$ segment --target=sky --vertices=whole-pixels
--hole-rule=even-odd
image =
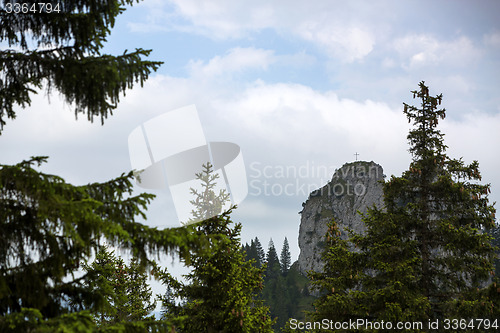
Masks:
[[[410,161],[406,136],[410,127],[403,113],[402,103],[416,104],[411,93],[423,79],[434,96],[442,92],[447,118],[439,123],[451,157],[462,158],[467,164],[478,159],[484,183],[492,183],[491,201],[500,201],[500,159],[497,155],[500,136],[500,2],[455,0],[423,1],[339,1],[325,0],[307,1],[146,0],[129,8],[119,16],[103,52],[117,55],[136,48],[153,49],[149,59],[165,62],[143,87],[137,86],[126,93],[113,115],[101,127],[100,120],[90,124],[83,115],[76,120],[71,106],[63,103],[57,93],[47,96],[44,90],[33,96],[32,106],[23,110],[19,108],[15,121],[9,120],[0,137],[1,164],[13,164],[33,156],[46,155],[50,157],[42,171],[60,175],[73,185],[110,180],[131,169],[127,139],[133,129],[150,119],[169,111],[192,104],[196,106],[207,142],[226,141],[239,145],[245,163],[249,194],[232,215],[234,221],[241,223],[243,244],[257,236],[266,250],[271,237],[280,252],[284,237],[288,238],[293,260],[298,257],[299,212],[311,191],[321,187],[331,179],[334,170],[355,159],[374,161],[382,166],[386,175],[399,175],[408,168]],[[163,228],[179,225],[169,190],[150,191],[158,195],[148,211],[146,224]],[[136,193],[145,191],[137,186]]]

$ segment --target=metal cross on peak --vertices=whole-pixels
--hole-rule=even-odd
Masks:
[[[355,155],[356,159],[357,162],[357,159],[360,154],[356,152],[354,155]]]

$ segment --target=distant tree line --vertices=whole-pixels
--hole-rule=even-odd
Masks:
[[[285,237],[279,258],[272,238],[269,242],[267,251],[265,253],[260,241],[257,237],[251,241],[250,244],[246,243],[243,247],[247,260],[251,261],[257,267],[265,267],[263,291],[258,295],[270,309],[271,318],[276,319],[274,326],[275,332],[279,332],[286,324],[290,318],[304,318],[304,311],[311,309],[311,306],[313,297],[309,295],[307,283],[307,278],[300,273],[297,268],[297,264],[291,265],[291,257],[288,240]]]

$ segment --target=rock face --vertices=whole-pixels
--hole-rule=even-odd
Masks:
[[[373,162],[358,161],[351,163],[347,163],[335,172],[330,182],[321,188],[312,192],[307,200],[303,205],[303,209],[301,213],[301,222],[299,232],[299,244],[300,252],[298,260],[299,270],[305,275],[309,270],[320,271],[324,264],[321,260],[321,254],[325,244],[324,240],[327,230],[327,224],[334,217],[341,230],[347,227],[359,233],[365,232],[365,227],[358,212],[365,213],[370,206],[383,207],[383,193],[381,181],[385,177],[381,166]],[[346,234],[342,233],[345,239]]]

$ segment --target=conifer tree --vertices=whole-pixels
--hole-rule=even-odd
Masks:
[[[291,255],[289,250],[289,246],[287,238],[285,237],[282,249],[280,258],[281,270],[284,275],[286,275],[290,267],[291,263]]]
[[[67,102],[75,105],[75,114],[84,113],[91,122],[97,116],[103,121],[116,108],[120,95],[137,83],[142,85],[152,71],[158,68],[162,62],[145,61],[141,58],[149,55],[151,50],[137,49],[117,56],[103,54],[101,50],[115,22],[117,16],[125,10],[125,5],[132,5],[135,0],[113,0],[109,1],[85,0],[49,1],[52,5],[52,12],[48,12],[48,6],[42,7],[40,1],[28,0],[21,3],[27,5],[30,10],[25,13],[8,13],[6,6],[15,2],[6,0],[0,13],[0,42],[5,43],[9,48],[0,50],[0,68],[2,80],[2,88],[0,92],[0,134],[7,118],[14,119],[16,115],[15,105],[24,107],[31,104],[31,94],[44,87],[49,92],[54,89],[60,92]]]
[[[251,260],[252,256],[251,251],[251,245],[250,245],[247,243],[244,244],[246,245],[243,245],[242,249],[245,254],[246,261],[247,260]],[[253,244],[253,240],[252,239],[251,244]]]
[[[260,268],[262,267],[263,263],[258,252],[256,241],[252,238],[250,245],[246,244],[243,248],[245,255],[246,260],[249,261],[253,260],[255,267]]]
[[[279,275],[281,268],[276,249],[275,248],[274,243],[272,239],[270,239],[268,246],[268,251],[266,255],[266,261],[267,265],[266,269],[266,273],[265,280],[270,279],[275,277]]]
[[[145,209],[153,196],[148,194],[132,195],[132,171],[108,182],[77,186],[66,183],[61,177],[40,172],[35,168],[45,162],[47,157],[35,157],[14,165],[0,165],[0,331],[93,331],[93,321],[88,311],[80,311],[103,298],[85,288],[88,276],[74,277],[82,264],[98,251],[102,240],[131,251],[145,264],[148,255],[177,251],[184,257],[193,248],[200,250],[206,242],[188,228],[159,231],[136,222],[137,218],[145,218]],[[49,13],[47,7],[40,13],[30,11],[20,14],[8,13],[5,6],[14,2],[4,2],[0,11],[0,42],[9,46],[0,50],[0,72],[2,88],[0,92],[0,134],[8,119],[15,119],[17,106],[25,107],[31,104],[30,95],[45,87],[49,93],[55,89],[74,107],[76,115],[84,113],[91,122],[95,116],[103,121],[117,105],[120,96],[137,83],[141,85],[161,63],[143,60],[151,51],[139,49],[116,56],[103,54],[101,50],[118,14],[124,11],[124,6],[133,4],[133,0],[70,0],[50,2],[55,12]],[[28,0],[18,4],[39,9],[46,2]]]
[[[187,266],[193,270],[185,276],[186,282],[180,282],[165,270],[158,270],[157,273],[168,288],[168,294],[162,297],[164,308],[164,317],[169,321],[178,321],[175,332],[272,332],[272,322],[268,314],[269,310],[256,297],[257,293],[262,287],[262,278],[263,270],[253,266],[251,262],[245,260],[245,255],[241,250],[240,236],[241,224],[233,224],[230,218],[231,210],[222,213],[218,211],[209,218],[194,225],[198,234],[207,236],[213,240],[207,253],[199,253],[194,250],[186,261]],[[206,184],[206,188],[213,189],[212,184],[217,179],[217,175],[213,173],[212,166],[207,163],[202,173],[197,175],[197,179]],[[208,213],[202,209],[209,209],[213,213],[212,206],[203,203],[204,199],[199,197],[204,194],[194,192],[200,200],[193,200],[199,210],[199,217]],[[205,198],[209,198],[212,203],[214,198],[223,205],[227,199],[227,194],[223,191],[219,197],[212,191]],[[183,300],[180,304],[175,299]]]
[[[202,188],[201,192],[192,188],[189,190],[194,197],[190,202],[194,207],[191,213],[192,217],[185,224],[195,223],[200,221],[204,221],[214,216],[221,214],[225,205],[230,199],[230,195],[224,189],[220,189],[218,194],[214,192],[217,185],[217,180],[220,176],[213,172],[213,167],[210,162],[202,166],[202,172],[196,174],[196,178],[200,181]]]
[[[271,239],[268,246],[266,271],[264,287],[261,297],[270,308],[272,318],[277,320],[274,326],[276,332],[279,328],[283,327],[292,313],[294,308],[292,304],[292,300],[291,293],[295,293],[296,285],[290,285],[286,275],[283,271],[283,268],[278,257],[273,240]],[[287,244],[286,237],[285,239],[286,242],[283,248],[285,249]]]
[[[254,242],[256,250],[258,261],[260,265],[259,267],[261,267],[265,264],[266,260],[265,253],[260,241],[257,236],[256,238],[255,236]]]
[[[429,320],[451,318],[467,319],[478,318],[498,318],[500,291],[492,281],[495,250],[491,238],[486,231],[495,227],[495,209],[488,202],[489,185],[482,185],[477,182],[481,180],[477,160],[467,166],[461,159],[452,159],[447,156],[442,133],[436,128],[440,119],[445,119],[445,109],[438,108],[442,101],[442,95],[430,96],[428,87],[421,81],[418,90],[412,92],[420,101],[420,107],[404,104],[404,113],[414,126],[408,136],[412,158],[409,170],[400,177],[393,177],[383,185],[385,209],[371,208],[364,218],[367,230],[365,235],[351,234],[347,243],[341,240],[335,224],[331,225],[327,235],[328,245],[324,257],[326,263],[324,272],[311,274],[312,283],[326,294],[315,303],[317,314],[313,313],[311,318],[363,318],[372,320],[401,321],[421,321],[425,323]]]
[[[89,304],[93,307],[91,312],[94,319],[100,328],[108,326],[118,325],[124,322],[134,322],[154,319],[149,314],[155,309],[155,302],[151,301],[152,292],[150,287],[147,283],[147,275],[145,271],[145,267],[142,267],[136,257],[132,259],[128,266],[124,262],[122,258],[117,258],[112,250],[111,253],[104,245],[96,255],[96,259],[89,265],[85,264],[83,266],[89,277],[86,284],[87,288],[94,293],[103,295],[103,302],[100,304]]]
[[[76,277],[75,273],[94,253],[99,251],[101,239],[107,240],[109,244],[131,250],[145,265],[149,254],[167,253],[177,250],[184,258],[191,249],[198,248],[199,252],[208,242],[188,228],[169,229],[160,231],[134,221],[139,217],[145,218],[145,209],[153,196],[149,194],[132,195],[132,172],[105,183],[97,183],[81,186],[75,186],[67,183],[59,177],[36,171],[35,165],[44,162],[46,158],[34,158],[12,166],[0,165],[0,229],[2,237],[0,243],[0,325],[0,331],[7,331],[3,325],[10,323],[7,327],[24,327],[29,330],[31,326],[45,325],[44,319],[51,328],[58,323],[66,327],[70,321],[91,323],[85,315],[77,313],[102,300],[102,296],[88,289],[86,283],[89,276]]]

